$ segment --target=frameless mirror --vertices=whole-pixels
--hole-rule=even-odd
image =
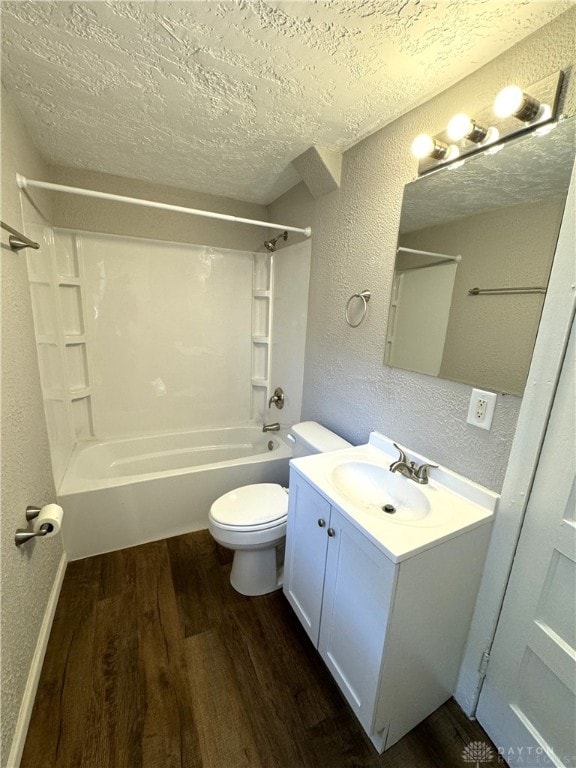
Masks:
[[[523,394],[566,200],[575,151],[575,120],[563,120],[546,134],[530,133],[502,147],[499,151],[477,155],[456,168],[445,168],[405,185],[386,341],[385,364],[512,394]]]

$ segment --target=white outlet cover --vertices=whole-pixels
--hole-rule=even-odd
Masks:
[[[492,423],[497,397],[496,393],[486,391],[477,389],[473,389],[471,395],[467,419],[467,423],[485,430],[490,430]],[[484,414],[482,419],[477,419],[476,414],[476,406],[479,399],[485,400],[486,404]]]

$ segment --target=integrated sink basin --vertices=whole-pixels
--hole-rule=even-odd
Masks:
[[[291,459],[291,470],[302,478],[328,502],[330,510],[342,515],[360,531],[393,562],[398,563],[480,526],[490,523],[494,513],[498,495],[442,466],[432,468],[429,483],[421,484],[388,468],[397,459],[399,449],[390,438],[372,431],[368,444]],[[427,457],[404,448],[410,467],[413,461],[419,467],[436,463]],[[328,513],[324,506],[322,517]],[[337,530],[330,535],[337,536]]]
[[[349,501],[362,510],[376,514],[393,522],[408,523],[425,519],[430,512],[431,506],[426,494],[409,479],[393,473],[386,468],[366,461],[345,461],[332,469],[330,480],[335,489]]]

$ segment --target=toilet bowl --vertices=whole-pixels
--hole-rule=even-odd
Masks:
[[[241,487],[222,496],[212,505],[209,516],[209,530],[214,539],[222,546],[235,551],[230,580],[233,587],[240,593],[253,596],[269,593],[282,586],[283,544],[285,539],[288,501],[288,491],[280,485],[263,483]]]
[[[241,594],[254,596],[266,594],[282,587],[284,552],[288,506],[288,490],[279,484],[259,483],[238,488],[223,495],[212,504],[209,515],[209,531],[219,545],[235,551],[230,578],[231,585]],[[288,437],[294,447],[294,455],[299,456],[351,447],[349,443],[315,422],[305,422],[293,426]]]

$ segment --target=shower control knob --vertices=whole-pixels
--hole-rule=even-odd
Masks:
[[[330,537],[334,537],[335,535],[335,530],[332,528],[328,528],[327,531],[328,536]]]
[[[326,524],[324,519],[321,518],[317,520],[317,522],[318,526],[322,528],[325,527]]]
[[[269,409],[273,404],[279,409],[283,409],[284,405],[285,398],[284,393],[281,387],[276,387],[272,396],[269,400],[268,405]]]

